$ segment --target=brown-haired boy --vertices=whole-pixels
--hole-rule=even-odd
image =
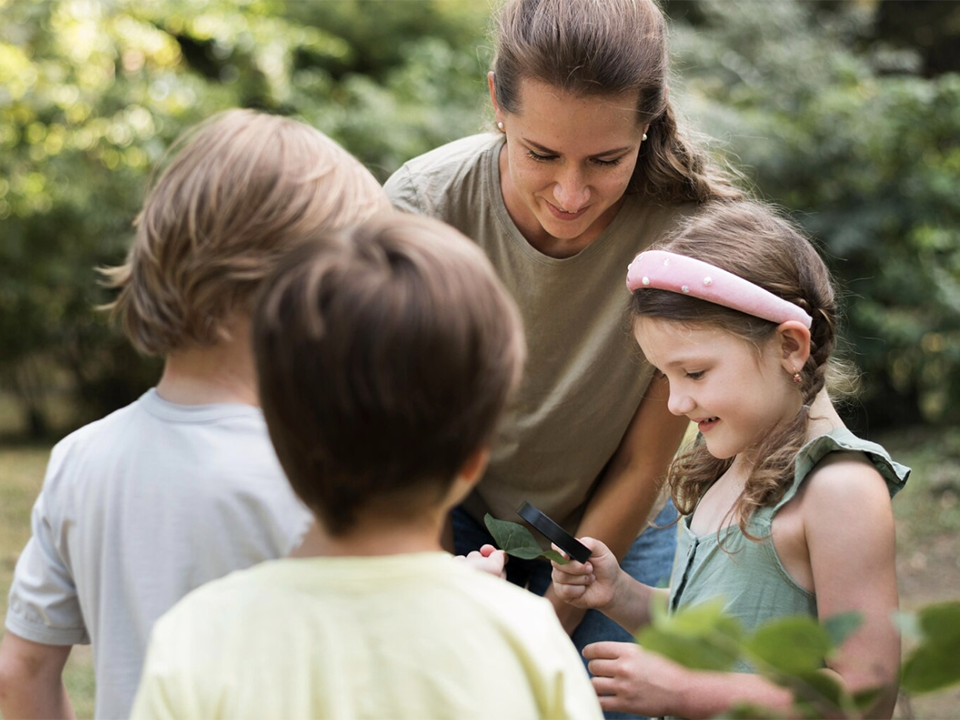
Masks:
[[[73,714],[60,677],[72,644],[91,642],[97,682],[96,717],[127,718],[139,678],[149,633],[155,620],[191,589],[231,571],[285,555],[299,544],[312,519],[285,482],[259,409],[249,328],[252,297],[281,258],[325,232],[363,220],[387,205],[375,179],[349,154],[318,131],[297,121],[236,109],[216,116],[192,131],[146,199],[126,264],[107,273],[119,294],[113,308],[135,348],[166,359],[160,383],[134,403],[68,436],[53,449],[43,490],[33,510],[32,535],[16,567],[0,656],[0,709],[6,717],[62,717]]]
[[[261,718],[265,717],[364,718],[600,718],[599,705],[578,655],[547,601],[460,562],[441,550],[439,538],[447,512],[472,488],[486,465],[488,444],[509,392],[517,383],[524,353],[520,316],[480,250],[458,232],[434,220],[399,215],[376,218],[353,230],[326,237],[290,258],[267,286],[254,320],[254,341],[264,414],[279,458],[295,491],[317,516],[319,530],[311,557],[274,561],[209,584],[184,599],[157,623],[132,717]]]

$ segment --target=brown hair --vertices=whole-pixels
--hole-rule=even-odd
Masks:
[[[136,234],[124,265],[101,270],[108,286],[120,290],[117,299],[109,306],[138,352],[164,356],[174,350],[211,345],[229,336],[225,325],[233,311],[249,311],[249,302],[262,281],[287,251],[324,229],[335,229],[360,221],[389,205],[377,181],[356,159],[319,131],[298,121],[248,110],[231,110],[213,116],[182,136],[170,150],[178,151],[148,195],[136,222]]]
[[[669,65],[665,17],[654,0],[509,0],[501,9],[495,21],[496,53],[493,63],[497,104],[510,113],[519,114],[520,81],[531,78],[579,96],[606,96],[638,91],[637,123],[641,125],[650,124],[648,139],[642,144],[630,188],[666,203],[703,202],[717,198],[738,199],[743,193],[732,183],[733,171],[715,164],[678,126],[676,114],[668,98]]]
[[[289,259],[266,286],[254,319],[254,341],[262,406],[277,453],[293,488],[333,536],[350,531],[364,511],[407,518],[441,500],[469,456],[489,442],[510,391],[517,384],[525,351],[520,315],[480,248],[440,221],[399,214],[379,217],[349,231],[324,236]]]
[[[770,207],[754,202],[722,202],[709,205],[658,244],[656,248],[695,258],[735,274],[806,310],[812,316],[810,356],[800,371],[801,381],[797,386],[804,407],[792,422],[774,429],[752,453],[756,461],[742,493],[731,512],[746,535],[745,523],[754,509],[773,505],[781,499],[793,478],[795,457],[805,441],[809,407],[826,383],[828,373],[844,374],[841,364],[831,358],[837,343],[838,310],[829,270],[804,232]],[[662,318],[695,326],[718,327],[759,347],[774,336],[778,324],[689,296],[658,289],[639,289],[632,294],[631,306],[634,317]],[[699,442],[675,460],[668,473],[668,480],[675,503],[682,514],[692,513],[700,497],[731,465],[733,458],[717,459],[710,455],[705,445]]]

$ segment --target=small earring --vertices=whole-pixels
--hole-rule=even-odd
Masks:
[[[799,371],[795,371],[793,375],[793,382],[798,384],[802,382],[802,378]]]
[[[647,141],[648,137],[647,133],[643,133],[642,137],[642,141]]]
[[[498,121],[497,124],[497,128],[498,128],[500,132],[504,132],[504,125],[502,121]]]

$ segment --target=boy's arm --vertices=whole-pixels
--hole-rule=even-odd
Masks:
[[[40,644],[22,638],[8,630],[0,644],[0,713],[8,720],[23,718],[47,719],[56,718],[74,718],[74,713],[62,681],[62,672],[72,647]]]
[[[690,422],[684,417],[674,416],[667,408],[668,386],[665,378],[654,378],[597,487],[577,531],[579,537],[587,536],[601,540],[619,560],[623,558],[645,525],[650,512],[658,497],[668,468]],[[551,585],[545,595],[552,602],[565,629],[572,633],[586,611],[567,604],[557,596]]]

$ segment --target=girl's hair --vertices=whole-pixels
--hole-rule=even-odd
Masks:
[[[495,19],[494,86],[498,105],[509,113],[520,113],[520,86],[523,79],[535,80],[579,96],[606,96],[638,91],[637,122],[641,125],[649,123],[648,139],[642,144],[630,188],[632,192],[642,192],[665,203],[704,202],[714,199],[739,199],[742,194],[731,179],[734,173],[711,162],[706,153],[679,129],[675,112],[668,98],[669,65],[665,19],[655,0],[508,0]]]
[[[108,287],[118,290],[116,300],[105,308],[112,310],[132,344],[140,353],[163,356],[185,348],[210,346],[229,337],[228,324],[232,312],[249,312],[251,299],[264,279],[287,252],[322,232],[355,224],[390,206],[378,182],[355,158],[321,132],[299,121],[250,110],[235,109],[216,114],[183,134],[168,152],[173,157],[150,191],[135,223],[136,234],[124,265],[100,270]]]
[[[838,314],[835,293],[828,269],[807,236],[799,228],[768,206],[753,202],[721,202],[709,204],[662,241],[656,248],[694,258],[731,272],[806,310],[812,316],[810,356],[800,371],[801,382],[797,385],[804,407],[791,422],[775,427],[759,446],[750,451],[755,463],[742,494],[730,512],[745,534],[745,523],[754,509],[773,505],[782,498],[794,475],[794,461],[805,440],[810,405],[825,386],[828,374],[842,377],[845,369],[831,357],[837,344]],[[686,295],[658,289],[641,289],[632,293],[631,306],[633,317],[661,318],[694,326],[713,326],[739,337],[759,348],[774,336],[778,324]],[[697,443],[674,461],[668,473],[668,482],[677,508],[684,514],[692,513],[701,495],[731,466],[733,459],[717,459],[710,455],[704,443]]]

